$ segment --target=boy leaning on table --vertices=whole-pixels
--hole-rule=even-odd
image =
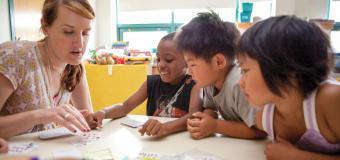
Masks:
[[[193,114],[191,118],[187,120],[187,128],[192,138],[197,139],[201,139],[217,133],[232,137],[249,139],[262,138],[267,135],[263,132],[258,130],[254,127],[256,116],[256,110],[250,107],[244,96],[241,92],[238,82],[241,75],[240,70],[234,63],[236,44],[240,36],[239,32],[233,23],[223,22],[215,12],[211,11],[212,12],[200,13],[187,24],[183,26],[176,36],[177,45],[184,55],[186,61],[190,72],[198,87],[204,88],[203,112],[197,112]],[[223,119],[218,118],[218,112]]]

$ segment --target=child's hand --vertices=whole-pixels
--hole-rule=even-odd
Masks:
[[[187,121],[187,129],[190,134],[192,138],[197,139],[201,139],[209,136],[215,133],[216,127],[216,120],[209,115],[201,112],[197,112],[192,115],[192,116],[196,118],[189,118]]]
[[[8,145],[6,141],[4,139],[0,138],[0,153],[7,153],[8,151]]]
[[[296,159],[300,159],[296,157],[299,153],[297,152],[301,151],[298,149],[292,144],[286,140],[278,136],[277,136],[276,140],[277,140],[275,143],[271,143],[267,145],[264,154],[265,152],[266,158],[268,160],[283,160]]]
[[[102,121],[105,117],[105,112],[101,110],[98,111],[94,113],[89,113],[87,110],[86,112],[82,111],[81,112],[85,118],[87,122],[91,129],[96,129],[97,127],[102,128]]]
[[[168,131],[168,129],[165,124],[160,123],[158,120],[154,119],[150,119],[146,122],[145,122],[142,128],[138,130],[141,134],[142,137],[145,133],[149,136],[161,137],[167,135]]]

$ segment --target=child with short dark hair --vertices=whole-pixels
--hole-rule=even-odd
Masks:
[[[242,70],[242,77],[240,81],[240,85],[245,93],[250,103],[255,106],[265,106],[259,107],[257,127],[267,132],[268,134],[275,143],[269,144],[266,148],[265,153],[268,159],[294,159],[305,160],[318,159],[340,159],[340,115],[340,83],[328,77],[330,71],[332,51],[328,37],[318,26],[314,24],[293,16],[277,16],[257,23],[247,30],[240,39],[238,55],[239,63]]]
[[[142,135],[146,134],[150,136],[160,137],[169,135],[178,132],[186,130],[186,119],[193,113],[201,110],[201,96],[200,98],[201,89],[196,86],[190,75],[187,74],[187,67],[182,53],[178,52],[174,39],[175,33],[170,33],[162,38],[159,43],[157,49],[157,65],[160,75],[149,75],[146,80],[137,91],[121,104],[116,104],[86,116],[87,122],[90,124],[91,128],[95,128],[101,125],[103,118],[109,118],[113,119],[125,116],[131,111],[139,105],[147,98],[147,116],[154,116],[179,118],[173,121],[162,123],[157,120],[152,118],[147,121],[139,131]]]
[[[264,134],[254,128],[256,111],[250,107],[244,96],[241,92],[238,83],[240,76],[240,69],[234,65],[234,60],[236,48],[236,44],[239,38],[239,32],[233,23],[223,22],[215,12],[212,11],[208,13],[200,13],[187,24],[180,29],[176,38],[178,48],[183,52],[186,61],[188,65],[189,71],[198,86],[204,88],[203,112],[198,112],[193,114],[191,119],[187,120],[187,126],[191,136],[195,139],[201,139],[215,133],[219,133],[228,136],[242,138],[255,138],[264,137]],[[223,119],[217,118],[217,111],[221,115]]]

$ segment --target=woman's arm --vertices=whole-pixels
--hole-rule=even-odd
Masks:
[[[72,106],[66,104],[65,106],[53,108],[54,109],[41,109],[30,111],[23,112],[11,115],[5,116],[0,116],[0,136],[5,138],[13,136],[23,132],[33,127],[38,124],[43,124],[52,122],[56,122],[63,125],[72,131],[75,131],[75,128],[73,126],[83,131],[89,130],[89,128],[85,121],[82,117],[78,111],[78,113],[74,110]],[[0,74],[0,109],[1,111],[7,100],[14,91],[14,89],[11,83],[7,78]]]
[[[27,112],[14,115],[10,116],[1,116],[0,119],[0,137],[2,137],[6,138],[15,135],[28,129],[32,127],[37,123],[37,119],[34,112],[30,111],[32,112]],[[13,85],[11,84],[10,80],[1,74],[0,75],[0,112],[7,100],[14,91]],[[19,124],[17,125],[12,125],[14,124]],[[30,119],[30,121],[26,120]]]

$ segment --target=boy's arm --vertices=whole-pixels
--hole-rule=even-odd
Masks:
[[[140,88],[123,103],[114,105],[111,107],[103,109],[106,114],[105,113],[105,118],[110,118],[112,119],[122,117],[126,115],[127,114],[144,101],[147,97],[147,82],[145,81]]]
[[[205,113],[216,119],[218,118],[218,116],[216,111],[210,108],[205,108],[207,109],[204,109],[203,113]]]
[[[251,139],[263,138],[267,135],[264,132],[259,130],[254,127],[249,128],[244,122],[240,121],[232,121],[220,120],[216,120],[216,128],[215,133],[219,133],[224,135],[226,136],[238,138]]]
[[[262,126],[262,115],[263,109],[259,109],[256,113],[256,125],[249,128],[244,122],[240,121],[232,121],[220,120],[216,120],[216,131],[214,132],[218,133],[223,134],[223,135],[237,138],[254,139],[257,139],[264,138],[268,135],[263,131]]]
[[[189,113],[182,117],[176,120],[164,123],[165,126],[167,131],[166,134],[167,135],[181,131],[182,131],[186,130],[187,126],[186,123],[187,119],[192,115],[190,114],[201,111],[202,107],[202,100],[200,96],[202,91],[203,90],[196,85],[194,85],[192,89],[190,94]]]
[[[145,129],[140,131],[143,132],[146,130],[146,132],[152,132],[153,129],[156,134],[154,135],[157,136],[163,136],[170,135],[170,134],[186,130],[187,127],[186,124],[187,119],[192,115],[190,114],[201,111],[202,105],[202,100],[200,96],[202,90],[198,87],[195,85],[194,85],[190,93],[189,113],[188,113],[182,117],[172,121],[167,122],[163,124],[162,124],[156,120],[151,120],[154,122],[145,122],[151,124],[146,126],[147,127],[151,127],[147,129],[147,128],[142,127]],[[154,130],[154,128],[159,128],[157,132],[157,129]]]
[[[206,88],[204,88],[203,91],[204,92],[203,97],[203,113],[205,113],[216,119],[218,118],[218,115],[216,111],[216,107],[210,94],[209,93],[208,89]]]

